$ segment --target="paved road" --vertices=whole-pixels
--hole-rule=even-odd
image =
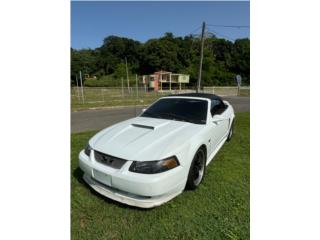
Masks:
[[[121,121],[134,117],[141,112],[144,107],[123,107],[121,108],[114,108],[95,110],[90,110],[75,112],[71,112],[71,132],[74,133],[87,131],[94,130],[99,130]],[[250,97],[224,97],[224,99],[230,102],[233,106],[236,112],[245,112],[250,111]]]

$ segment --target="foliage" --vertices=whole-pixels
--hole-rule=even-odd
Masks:
[[[97,59],[94,56],[94,50],[88,49],[77,50],[71,49],[71,78],[73,81],[72,83],[76,84],[75,79],[76,81],[76,76],[79,72],[81,70],[86,72],[90,71],[91,72],[96,70],[97,69],[91,69],[93,66],[93,68],[97,65],[96,64],[94,61]]]
[[[79,50],[71,49],[71,78],[75,83],[76,75],[80,70],[85,74],[93,75],[97,76],[98,80],[102,79],[107,75],[111,78],[117,78],[126,77],[125,64],[126,57],[130,74],[144,75],[152,73],[156,71],[163,70],[179,73],[185,73],[190,75],[190,85],[195,85],[198,77],[200,56],[200,40],[192,36],[176,37],[171,33],[165,33],[164,36],[156,39],[151,39],[143,43],[127,38],[115,36],[110,36],[104,39],[102,46],[95,49],[83,49]],[[235,85],[235,75],[240,74],[245,85],[250,85],[250,39],[238,39],[234,42],[223,39],[219,39],[214,36],[205,40],[204,59],[203,58],[202,86],[215,85]]]

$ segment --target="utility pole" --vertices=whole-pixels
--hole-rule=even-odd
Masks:
[[[127,80],[128,90],[129,94],[130,92],[129,79],[128,69],[127,62],[127,57],[125,57],[126,69]]]
[[[199,72],[197,85],[196,92],[199,93],[201,85],[201,81],[202,69],[203,56],[204,40],[205,26],[205,22],[203,22],[202,26],[201,43],[201,48],[200,61]]]

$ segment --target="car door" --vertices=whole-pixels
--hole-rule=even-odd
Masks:
[[[211,135],[211,141],[212,141],[211,145],[212,147],[211,152],[213,152],[216,148],[226,136],[228,132],[230,121],[228,111],[228,105],[224,104],[222,100],[218,99],[215,99],[211,100],[211,110],[210,108],[211,116],[211,127],[211,131],[210,129]]]

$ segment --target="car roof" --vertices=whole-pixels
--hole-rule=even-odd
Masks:
[[[204,93],[182,93],[184,94],[180,94],[168,95],[171,97],[192,97],[203,98],[211,100],[216,100],[214,99],[222,100],[221,97],[218,96],[214,94]]]

